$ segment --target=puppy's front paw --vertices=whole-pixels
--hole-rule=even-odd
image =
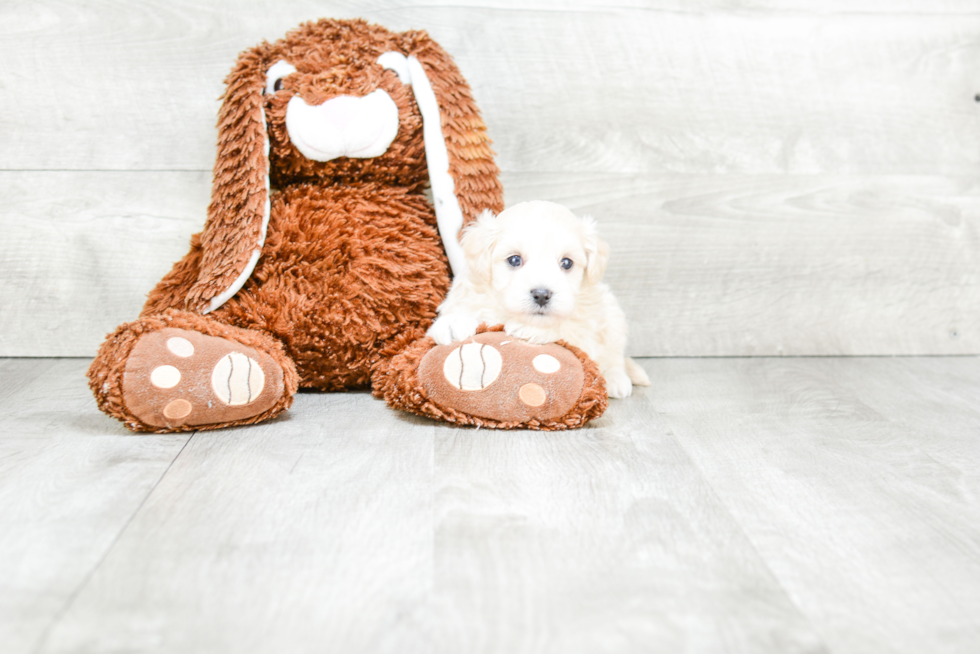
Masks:
[[[606,383],[607,392],[609,397],[620,399],[625,398],[631,395],[633,383],[623,367],[618,367],[609,370],[603,373]]]
[[[537,344],[547,344],[559,340],[560,334],[555,330],[545,328],[530,326],[514,320],[509,320],[504,325],[505,333],[509,335],[527,342]]]
[[[479,324],[476,319],[470,316],[457,314],[438,317],[428,331],[427,335],[440,345],[447,345],[453,342],[465,339],[474,335]]]

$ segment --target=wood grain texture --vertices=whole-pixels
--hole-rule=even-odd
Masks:
[[[0,172],[0,186],[8,196],[0,214],[0,228],[5,236],[0,241],[0,352],[5,356],[92,356],[106,334],[123,322],[136,319],[148,292],[189,249],[190,235],[202,229],[210,191],[210,175],[203,173],[101,172]]]
[[[627,401],[613,401],[606,415],[587,429],[564,433],[545,433],[439,430],[435,445],[435,568],[434,608],[440,652],[550,652],[575,653],[616,652],[823,652],[820,636],[789,601],[780,585],[724,509],[711,486],[684,452],[683,446],[654,411],[650,393],[645,388]]]
[[[93,401],[84,376],[88,361],[4,360],[0,360],[0,651],[12,654],[34,651],[52,625],[70,605],[76,593],[105,556],[188,439],[187,435],[134,436],[118,424],[93,413]]]
[[[592,429],[561,435],[460,430],[394,412],[365,394],[302,394],[285,417],[259,427],[196,434],[43,643],[38,652],[297,652],[330,650],[349,652],[640,652],[653,646],[694,651],[796,652],[821,650],[819,638],[786,596],[672,436],[660,426],[643,396],[621,405]]]
[[[957,174],[977,171],[980,155],[972,146],[980,129],[980,108],[974,100],[978,82],[972,63],[980,50],[980,14],[954,16],[858,14],[713,11],[676,12],[625,9],[592,13],[523,12],[519,20],[498,12],[433,15],[432,31],[472,78],[504,171],[739,173]],[[440,30],[440,25],[466,20],[459,31]]]
[[[980,170],[980,109],[973,98],[980,88],[973,63],[980,52],[980,9],[968,2],[883,4],[735,2],[567,3],[459,2],[433,4],[420,2],[213,2],[164,1],[83,3],[29,0],[4,3],[0,10],[0,57],[3,61],[0,125],[6,138],[0,169],[210,170],[213,162],[215,113],[222,80],[239,52],[263,40],[274,40],[302,21],[324,16],[363,17],[397,30],[425,28],[453,55],[474,89],[505,171],[752,173],[975,174]]]
[[[980,352],[980,188],[974,178],[815,176],[692,176],[504,174],[508,203],[545,198],[595,216],[613,252],[607,278],[629,317],[633,355],[962,354]],[[202,227],[210,179],[205,173],[0,172],[0,185],[15,192],[0,217],[0,230],[0,355],[92,356],[106,333],[137,315],[148,291],[187,249],[190,235]]]
[[[0,360],[0,649],[6,652],[322,652],[647,652],[976,652],[980,643],[980,357],[935,358],[655,359],[641,361],[655,384],[620,402],[588,429],[557,434],[456,429],[392,411],[366,394],[301,394],[291,411],[264,426],[180,436],[132,436],[84,400],[83,361]]]
[[[425,611],[432,584],[432,495],[433,425],[415,426],[367,394],[301,394],[290,411],[276,420],[246,429],[197,433],[39,651],[44,652],[95,652],[122,651],[199,653],[234,652],[426,652]]]
[[[975,652],[980,644],[980,476],[976,473],[980,455],[980,368],[976,359],[826,359],[784,360],[663,360],[646,362],[657,394],[656,406],[671,429],[786,590],[833,652]]]
[[[631,321],[631,352],[638,356],[959,354],[980,352],[980,187],[974,178],[819,176],[731,176],[526,175],[507,178],[507,202],[547,198],[596,217],[613,253],[606,277]]]

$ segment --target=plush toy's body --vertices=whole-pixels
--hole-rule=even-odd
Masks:
[[[288,407],[298,386],[330,391],[368,387],[374,371],[425,333],[449,287],[450,268],[462,265],[457,232],[483,210],[502,211],[502,191],[485,128],[467,85],[449,56],[423,32],[394,33],[361,21],[323,20],[302,25],[282,40],[243,52],[229,76],[218,123],[219,139],[211,201],[204,230],[192,238],[191,250],[150,294],[138,321],[121,325],[103,345],[88,374],[100,408],[135,430],[172,431],[215,428],[266,420]]]
[[[447,291],[449,273],[431,207],[420,192],[368,184],[340,187],[290,186],[274,196],[265,244],[253,273],[241,290],[217,309],[207,314],[208,319],[269,334],[281,341],[298,374],[300,387],[332,391],[367,387],[380,352],[406,333],[426,330]],[[197,279],[202,250],[196,246],[152,292],[141,316],[157,315],[170,308],[183,309],[183,301]]]

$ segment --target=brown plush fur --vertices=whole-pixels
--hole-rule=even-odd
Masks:
[[[211,202],[203,232],[192,237],[190,251],[151,292],[138,322],[121,326],[104,344],[88,373],[101,408],[134,429],[148,428],[126,412],[118,382],[130,349],[143,332],[193,318],[194,329],[211,335],[238,326],[234,339],[271,353],[285,351],[284,368],[298,373],[298,385],[329,391],[365,387],[383,352],[424,333],[448,289],[450,272],[431,205],[425,196],[428,174],[422,133],[423,121],[411,87],[401,82],[396,73],[375,63],[380,54],[395,50],[422,63],[437,99],[456,192],[466,224],[484,209],[503,210],[502,191],[485,127],[468,87],[451,58],[422,31],[396,33],[360,20],[322,20],[302,25],[274,44],[264,43],[242,54],[228,77],[218,122],[219,135]],[[379,88],[386,91],[399,109],[399,132],[384,155],[366,159],[340,157],[325,163],[303,158],[289,139],[285,124],[287,102],[296,93],[312,106],[339,95],[364,96]],[[198,315],[240,275],[257,249],[267,198],[272,211],[257,265],[240,292],[207,316]],[[264,94],[266,71],[280,59],[296,66],[279,93]],[[271,148],[266,158],[263,108]],[[259,342],[249,343],[240,330],[247,330]],[[271,183],[271,198],[265,186],[266,170]],[[270,417],[268,413],[246,421],[253,422]]]
[[[102,345],[88,373],[90,386],[102,411],[124,422],[126,426],[135,431],[174,432],[212,429],[234,425],[255,423],[274,417],[291,406],[299,381],[295,367],[281,345],[275,338],[260,332],[241,329],[223,324],[192,313],[171,309],[155,315],[141,318],[137,321],[121,325]],[[126,406],[122,392],[123,378],[128,358],[140,337],[147,333],[171,327],[190,329],[209,336],[223,337],[268,353],[283,370],[284,393],[282,398],[269,410],[246,419],[216,425],[188,426],[166,429],[145,424],[133,415]]]
[[[423,416],[463,425],[502,429],[562,430],[577,428],[602,415],[609,403],[604,380],[594,362],[581,350],[562,341],[557,342],[577,357],[582,364],[585,372],[584,388],[575,406],[556,420],[500,421],[474,416],[458,411],[451,407],[439,406],[429,398],[418,376],[420,361],[436,344],[431,338],[425,337],[417,341],[389,360],[378,366],[373,377],[373,395],[384,399],[390,406]],[[476,332],[503,331],[503,326],[488,327],[481,325]]]

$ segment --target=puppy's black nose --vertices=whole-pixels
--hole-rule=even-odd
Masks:
[[[549,301],[552,296],[552,292],[550,290],[543,288],[538,288],[530,290],[530,293],[537,305],[544,307]]]

